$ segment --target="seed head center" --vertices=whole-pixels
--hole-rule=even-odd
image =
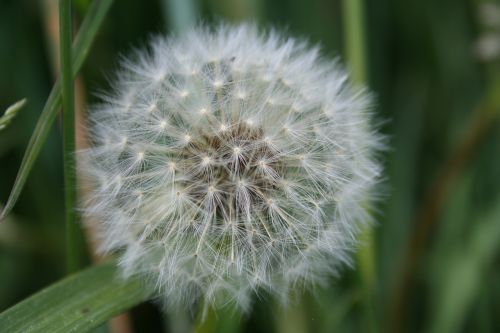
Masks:
[[[268,137],[263,137],[263,129],[249,126],[244,123],[236,125],[226,125],[223,132],[218,131],[191,137],[189,143],[180,149],[179,156],[183,156],[180,162],[188,177],[181,178],[178,183],[195,204],[200,207],[204,207],[207,200],[213,200],[213,195],[217,192],[217,201],[213,202],[211,206],[216,213],[216,218],[222,222],[229,222],[227,216],[223,216],[221,212],[233,212],[232,223],[242,223],[242,204],[248,205],[252,209],[260,209],[265,205],[267,198],[272,197],[278,186],[277,180],[284,175],[286,163],[277,156],[276,150],[270,148]],[[244,203],[241,202],[240,193],[243,189],[254,189],[246,191]],[[269,177],[270,173],[277,176]],[[267,172],[262,172],[264,167]]]

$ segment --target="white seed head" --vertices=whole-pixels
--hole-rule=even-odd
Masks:
[[[383,139],[371,124],[370,99],[367,93],[350,85],[344,72],[336,62],[319,58],[317,50],[300,41],[286,38],[275,32],[261,34],[253,26],[243,25],[234,27],[222,26],[213,30],[197,28],[179,38],[155,38],[147,51],[137,51],[134,58],[124,61],[113,84],[115,91],[90,113],[90,122],[92,147],[80,152],[82,172],[94,181],[95,188],[84,207],[87,214],[99,217],[100,251],[118,253],[120,266],[124,276],[139,275],[147,278],[169,305],[189,305],[203,299],[205,304],[218,306],[232,300],[243,309],[248,309],[254,292],[265,290],[285,300],[289,290],[298,284],[312,285],[333,274],[343,264],[349,263],[359,228],[370,220],[366,210],[366,202],[371,199],[382,168],[376,157],[383,147]]]

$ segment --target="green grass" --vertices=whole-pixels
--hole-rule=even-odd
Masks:
[[[233,21],[256,20],[263,26],[277,26],[322,45],[327,57],[343,55],[340,60],[347,65],[355,81],[369,86],[377,102],[376,112],[386,123],[382,129],[390,139],[390,149],[386,154],[386,182],[381,203],[374,208],[378,224],[369,235],[368,245],[360,252],[355,269],[345,269],[339,277],[328,280],[325,286],[300,296],[287,311],[277,309],[275,303],[264,296],[256,300],[252,314],[233,316],[231,310],[210,312],[206,323],[195,326],[198,331],[251,332],[352,332],[369,331],[394,332],[495,332],[500,330],[500,282],[499,214],[500,186],[500,58],[480,62],[474,50],[477,40],[485,34],[500,35],[498,26],[485,24],[477,13],[480,1],[370,1],[362,0],[190,1],[162,0],[144,3],[122,0],[110,11],[112,0],[74,0],[73,18],[79,27],[69,59],[70,19],[68,6],[63,16],[64,79],[53,82],[49,77],[39,6],[30,1],[13,1],[0,4],[0,46],[0,93],[1,110],[25,96],[30,102],[19,112],[11,112],[0,119],[10,124],[0,132],[0,202],[8,198],[1,216],[14,212],[0,226],[0,308],[8,310],[0,314],[0,331],[29,331],[28,327],[45,331],[91,330],[111,316],[134,306],[146,299],[137,281],[115,281],[111,265],[82,271],[38,293],[46,285],[63,275],[65,265],[63,220],[56,213],[63,208],[55,194],[70,186],[59,171],[61,143],[65,142],[66,159],[73,149],[66,140],[74,135],[69,105],[65,107],[62,124],[56,121],[62,104],[71,100],[69,84],[81,70],[90,103],[95,99],[93,92],[106,87],[105,76],[113,71],[117,55],[143,43],[148,36],[168,27],[168,32],[188,30],[196,17],[210,23],[221,19]],[[189,314],[170,311],[164,319],[155,307],[142,305],[131,310],[133,326],[140,332],[172,331],[182,316],[189,321]],[[70,198],[67,212],[73,211],[74,201]],[[40,98],[49,95],[42,109]],[[54,140],[61,132],[65,140]],[[26,149],[25,137],[31,137]]]
[[[112,262],[107,264],[90,268],[69,277],[41,291],[4,312],[0,314],[0,332],[18,333],[59,332],[63,333],[72,332],[87,332],[102,325],[110,318],[148,299],[151,295],[146,293],[137,279],[122,280],[117,277],[116,263]]]
[[[79,262],[81,245],[79,241],[79,227],[77,224],[77,202],[75,150],[75,115],[73,78],[71,73],[72,67],[71,43],[72,41],[72,8],[70,0],[59,0],[60,49],[61,69],[62,103],[63,113],[63,159],[65,196],[66,236],[66,252],[67,271],[70,273],[77,271],[81,265]]]
[[[34,163],[38,156],[47,137],[61,105],[61,84],[59,79],[54,85],[33,131],[12,189],[6,204],[0,216],[0,221],[11,211],[19,197]],[[102,22],[113,1],[114,0],[101,0],[93,2],[75,40],[72,65],[72,74],[73,78],[77,75],[88,53],[93,41]]]
[[[366,69],[366,59],[367,55],[366,51],[365,14],[364,2],[361,0],[344,0],[342,3],[344,42],[344,56],[346,64],[352,79],[353,83],[362,87],[367,86],[368,82],[368,75]],[[375,258],[376,258],[375,233],[370,224],[361,231],[360,240],[362,244],[356,256],[359,273],[359,279],[361,287],[363,291],[363,305],[365,313],[363,328],[364,332],[377,332],[379,326],[376,321],[374,299],[374,290],[376,283]]]

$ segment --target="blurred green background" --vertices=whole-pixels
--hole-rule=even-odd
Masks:
[[[374,274],[363,276],[358,269],[345,269],[339,278],[333,278],[329,287],[305,293],[287,309],[282,309],[270,299],[257,300],[252,313],[243,317],[230,311],[213,315],[199,331],[212,332],[500,332],[500,37],[500,1],[454,0],[364,0],[364,14],[366,79],[377,100],[377,115],[385,121],[382,130],[389,136],[391,149],[385,154],[386,174],[384,197],[374,210],[378,222],[367,248]],[[345,58],[345,3],[353,0],[213,0],[167,0],[145,1],[121,0],[115,2],[100,31],[81,73],[77,94],[80,106],[95,100],[94,91],[107,88],[106,77],[116,66],[116,57],[143,43],[153,33],[180,32],[197,22],[256,21],[263,27],[277,27],[321,45],[326,56]],[[57,0],[0,0],[0,111],[24,97],[29,101],[8,128],[0,132],[0,205],[6,202],[31,133],[57,75]],[[0,312],[64,276],[64,220],[61,123],[58,119],[30,176],[23,193],[13,212],[0,226]],[[182,331],[175,324],[176,316],[162,316],[156,306],[152,303],[139,306],[130,312],[131,326],[137,332]],[[89,5],[89,0],[75,0],[74,5],[75,26],[82,20]]]

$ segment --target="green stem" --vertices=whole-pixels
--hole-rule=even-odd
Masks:
[[[74,156],[75,146],[75,126],[74,103],[74,96],[72,70],[72,60],[71,43],[72,39],[71,0],[59,0],[60,39],[61,79],[63,114],[63,162],[65,191],[66,243],[66,257],[67,271],[70,273],[76,271],[79,266],[79,256],[78,227],[76,217],[76,181]]]
[[[345,55],[351,75],[354,84],[359,85],[367,84],[368,76],[366,62],[364,14],[364,0],[344,0],[342,4],[343,10],[343,22],[345,50]],[[369,226],[361,232],[360,238],[361,246],[357,254],[357,258],[361,283],[362,283],[364,304],[366,317],[366,330],[373,332],[377,330],[374,314],[374,309],[373,302],[376,278],[375,267],[375,236],[373,231]]]
[[[364,34],[365,30],[364,23],[364,0],[344,0],[342,5],[343,11],[343,26],[344,34],[345,56],[351,73],[351,77],[354,83],[361,84],[365,84],[367,80],[367,75],[365,59],[365,38]]]

